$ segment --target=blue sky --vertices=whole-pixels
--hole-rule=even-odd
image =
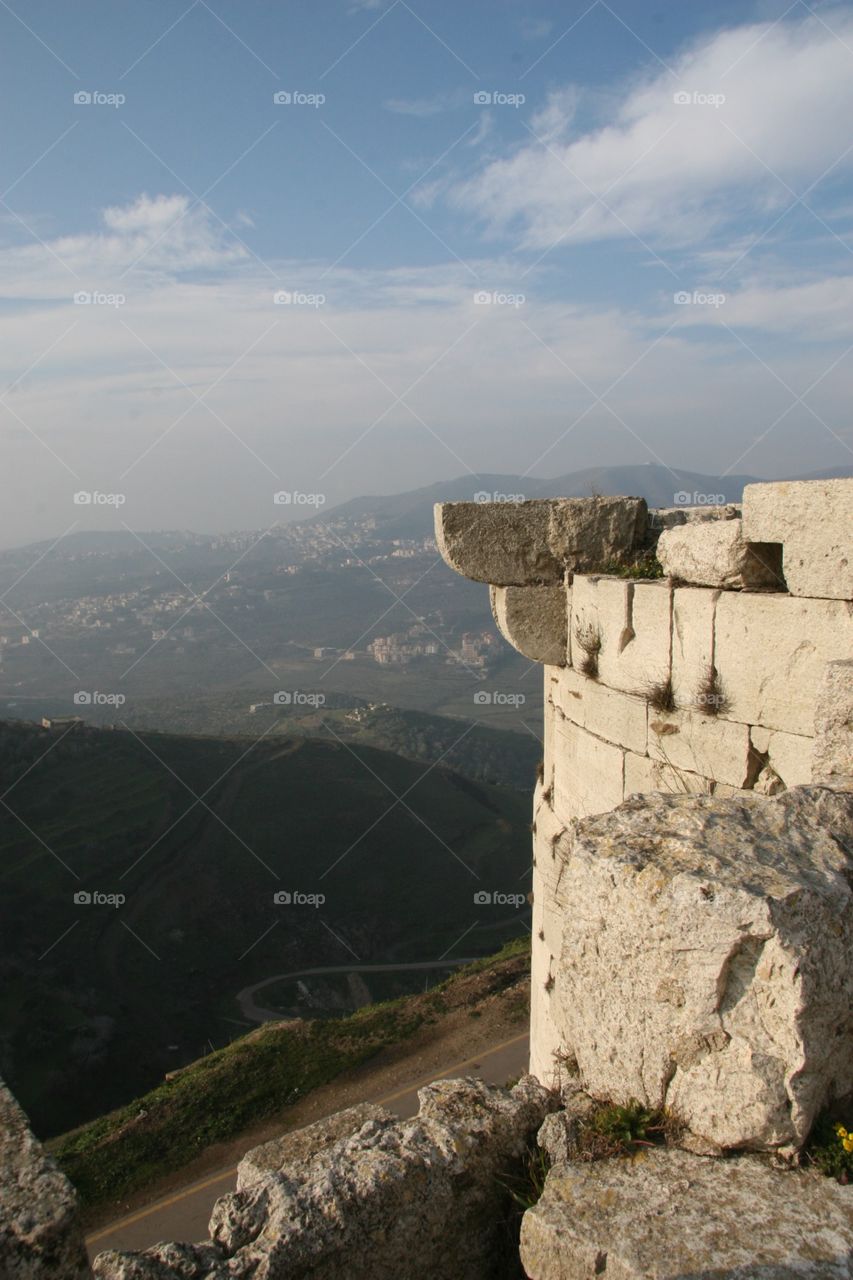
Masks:
[[[853,6],[815,3],[516,3],[512,0],[328,0],[282,4],[222,1],[60,4],[0,4],[4,120],[0,216],[0,443],[5,471],[18,477],[0,512],[0,545],[59,534],[71,523],[205,529],[264,527],[277,516],[271,494],[285,489],[322,494],[329,504],[357,493],[405,488],[466,472],[552,475],[596,464],[655,461],[717,474],[745,471],[770,477],[853,462],[849,409],[853,329]],[[123,495],[121,504],[74,508],[76,491]]]

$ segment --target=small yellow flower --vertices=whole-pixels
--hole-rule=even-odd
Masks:
[[[847,1137],[842,1140],[842,1144],[845,1152],[849,1153],[853,1153],[853,1138]]]
[[[845,1139],[849,1137],[848,1131],[838,1122],[835,1127],[835,1132],[841,1139]]]

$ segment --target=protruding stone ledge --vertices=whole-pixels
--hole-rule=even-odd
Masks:
[[[805,1172],[780,1172],[749,1156],[719,1161],[668,1148],[646,1151],[642,1159],[612,1159],[583,1164],[559,1163],[549,1174],[542,1198],[524,1214],[521,1233],[521,1261],[530,1280],[590,1280],[599,1274],[625,1280],[701,1280],[702,1276],[716,1280],[840,1280],[848,1275],[853,1248],[853,1194],[849,1188]]]
[[[554,586],[505,587],[492,586],[490,592],[492,612],[496,623],[504,638],[525,656],[536,662],[563,667],[567,661],[568,625],[567,590],[559,584]]]
[[[435,526],[438,549],[449,566],[465,577],[497,586],[524,586],[556,584],[567,574],[601,569],[637,549],[647,536],[647,507],[644,499],[625,497],[592,497],[588,498],[535,500],[513,503],[490,503],[462,502],[435,504]]]
[[[751,484],[744,489],[743,510],[744,537],[750,542],[779,543],[783,544],[783,568],[788,591],[795,596],[853,600],[853,479],[831,479],[827,480]]]
[[[687,584],[716,588],[785,590],[781,549],[777,544],[751,543],[744,539],[742,521],[734,519],[691,523],[664,530],[657,543],[657,556],[666,575]]]

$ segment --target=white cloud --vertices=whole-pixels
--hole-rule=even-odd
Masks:
[[[689,245],[746,218],[764,225],[794,200],[788,187],[800,192],[828,171],[847,173],[853,166],[849,122],[853,115],[853,20],[848,9],[803,21],[743,26],[706,37],[685,50],[671,64],[674,75],[663,69],[630,89],[608,123],[582,134],[576,124],[577,91],[571,88],[555,93],[530,125],[534,133],[513,155],[493,161],[472,178],[457,182],[449,194],[452,203],[478,216],[493,235],[510,233],[526,249],[636,234],[662,245]],[[721,94],[725,100],[714,107],[707,98]],[[686,104],[673,100],[678,92],[690,98]]]

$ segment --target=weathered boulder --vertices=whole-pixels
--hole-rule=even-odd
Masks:
[[[567,589],[560,583],[556,586],[505,587],[491,586],[490,593],[492,612],[496,623],[504,638],[524,655],[534,661],[565,667],[567,659],[568,631],[568,614]]]
[[[32,1133],[25,1115],[7,1088],[0,1081],[0,1275],[5,1280],[80,1280],[91,1275],[85,1250],[74,1191],[68,1181]]]
[[[200,1246],[162,1246],[137,1254],[104,1253],[95,1260],[95,1274],[103,1280],[160,1280],[175,1273],[187,1280],[355,1280],[408,1280],[428,1276],[441,1280],[485,1280],[494,1275],[494,1259],[499,1250],[506,1177],[511,1174],[556,1099],[530,1076],[508,1091],[472,1079],[439,1081],[419,1091],[420,1112],[412,1121],[370,1120],[355,1134],[323,1149],[302,1165],[288,1165],[217,1201],[210,1224],[212,1241]],[[180,1249],[181,1270],[164,1271],[164,1248]]]
[[[853,600],[853,478],[808,481],[752,484],[745,487],[743,497],[743,515],[744,535],[749,541],[782,543],[783,548],[783,568],[788,589],[793,595]]]
[[[690,523],[668,529],[661,533],[657,546],[657,555],[665,574],[684,583],[715,588],[739,589],[746,588],[765,588],[781,591],[785,590],[780,549],[772,544],[749,543],[744,540],[741,520],[717,520]]]
[[[592,1280],[603,1275],[608,1280],[849,1280],[853,1273],[853,1190],[812,1173],[775,1171],[753,1155],[719,1161],[663,1147],[636,1157],[557,1166],[549,1173],[542,1198],[524,1214],[521,1232],[521,1259],[530,1280]]]
[[[387,1123],[394,1122],[395,1116],[384,1107],[368,1103],[362,1103],[333,1114],[305,1127],[292,1131],[248,1151],[239,1164],[237,1175],[237,1189],[242,1190],[271,1173],[281,1173],[287,1176],[297,1176],[302,1166],[331,1146],[358,1133],[367,1122]]]
[[[853,790],[853,659],[828,663],[825,668],[815,708],[815,737],[812,767],[812,779]]]
[[[853,795],[820,788],[798,788],[771,799],[747,794],[733,798],[653,794],[633,797],[614,811],[571,824],[559,843],[564,929],[551,1012],[566,1049],[577,1060],[584,1088],[595,1097],[625,1102],[634,1097],[651,1106],[669,1105],[694,1133],[725,1148],[769,1149],[802,1145],[818,1110],[829,1100],[853,1091],[853,891]]]

